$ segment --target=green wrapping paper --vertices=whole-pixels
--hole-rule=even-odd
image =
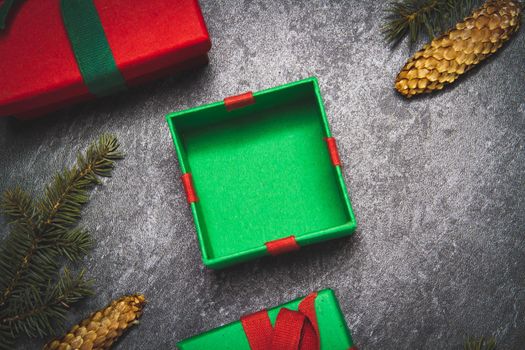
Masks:
[[[345,320],[333,291],[328,288],[317,293],[315,300],[315,311],[319,333],[320,350],[344,350],[355,349],[350,332],[347,327]],[[237,321],[181,341],[177,345],[180,350],[206,350],[210,349],[219,350],[251,350],[249,342],[241,321]],[[306,298],[300,298],[268,310],[268,315],[273,327],[280,311],[284,308],[291,310],[298,310],[300,303]]]

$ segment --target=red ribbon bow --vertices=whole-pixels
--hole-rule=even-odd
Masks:
[[[242,317],[241,322],[250,345],[251,350],[319,350],[320,347],[319,336],[315,307],[315,299],[318,293],[312,293],[303,299],[298,307],[298,311],[294,311],[284,308],[281,309],[277,317],[274,328],[271,323],[268,314],[266,310]]]

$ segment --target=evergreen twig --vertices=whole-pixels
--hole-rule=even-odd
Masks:
[[[482,338],[477,338],[469,337],[465,342],[464,346],[464,350],[494,350],[496,347],[496,342],[494,338],[484,339],[486,338],[480,337]]]
[[[115,161],[124,157],[119,150],[119,143],[114,135],[104,134],[88,148],[84,155],[78,154],[76,165],[56,175],[50,184],[46,187],[42,198],[35,203],[28,194],[19,188],[6,191],[3,196],[0,207],[10,221],[10,232],[0,247],[0,349],[9,348],[18,334],[23,333],[29,336],[42,336],[53,332],[53,324],[59,323],[63,320],[69,305],[83,297],[91,294],[90,281],[86,281],[83,272],[73,277],[67,269],[59,274],[61,257],[71,261],[77,261],[87,253],[93,244],[91,237],[85,229],[77,227],[82,206],[89,200],[88,191],[101,182],[99,177],[110,177]]]
[[[35,211],[32,199],[27,192],[23,191],[20,187],[16,187],[16,188],[12,190],[8,190],[4,193],[1,206],[4,214],[12,221],[16,221],[31,227],[35,225],[34,221]]]
[[[416,42],[421,36],[426,35],[430,40],[452,28],[459,21],[470,14],[474,8],[481,4],[482,0],[397,0],[391,2],[386,12],[385,21],[383,27],[383,31],[388,42],[396,44],[408,35],[411,44]]]
[[[65,315],[71,304],[76,302],[84,297],[92,294],[92,281],[84,279],[84,269],[76,276],[72,276],[69,270],[65,269],[53,286],[50,283],[47,288],[42,294],[40,290],[32,288],[26,290],[27,295],[24,299],[28,304],[20,303],[17,311],[10,316],[2,319],[2,323],[7,325],[13,329],[14,333],[24,332],[31,336],[43,336],[54,331],[50,320],[65,320]]]

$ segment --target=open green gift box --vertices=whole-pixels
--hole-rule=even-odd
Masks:
[[[285,349],[316,350],[358,350],[354,345],[350,334],[336,298],[332,290],[326,289],[288,303],[268,310],[264,310],[242,317],[240,321],[234,322],[182,341],[177,344],[180,350],[281,350]]]
[[[298,249],[302,246],[350,234],[357,227],[343,179],[335,141],[331,136],[316,78],[310,78],[293,83],[255,93],[248,93],[227,98],[223,101],[170,114],[167,118],[182,171],[182,179],[195,221],[204,264],[212,268],[219,268],[269,254],[274,255]]]

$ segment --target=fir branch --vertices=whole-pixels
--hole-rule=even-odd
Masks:
[[[20,189],[15,189],[4,194],[1,204],[2,211],[11,219],[10,232],[0,247],[0,350],[3,344],[11,344],[13,340],[20,332],[30,336],[49,334],[53,331],[52,323],[62,320],[70,304],[91,293],[89,283],[85,281],[82,273],[73,278],[66,269],[62,275],[58,275],[62,257],[74,262],[83,257],[94,244],[86,229],[75,227],[79,220],[82,207],[89,199],[88,191],[101,182],[99,177],[110,177],[116,159],[120,159],[124,156],[119,150],[119,143],[114,135],[104,134],[86,150],[85,155],[79,154],[76,163],[71,169],[67,169],[55,176],[50,185],[46,187],[42,198],[34,204],[28,194]]]
[[[485,339],[482,337],[478,339],[478,338],[469,337],[465,342],[464,346],[464,350],[494,350],[496,347],[496,342],[494,338]]]
[[[0,287],[2,292],[0,295],[0,311],[4,306],[8,298],[11,297],[22,276],[22,274],[29,265],[32,260],[35,271],[35,274],[29,274],[32,280],[39,276],[44,276],[41,280],[46,282],[46,277],[53,273],[55,267],[44,259],[38,259],[39,255],[37,251],[38,244],[41,239],[37,232],[28,227],[15,221],[11,227],[11,231],[8,237],[4,240],[3,245],[0,251]],[[33,259],[36,255],[37,259]]]
[[[23,191],[20,187],[17,187],[12,190],[8,190],[4,193],[0,204],[0,208],[5,216],[6,216],[13,222],[17,221],[30,227],[35,227],[34,217],[35,215],[35,210],[32,199],[27,192]]]
[[[118,150],[119,144],[115,136],[107,134],[103,134],[97,142],[87,148],[86,155],[77,154],[77,164],[70,170],[66,170],[55,177],[50,185],[46,187],[45,192],[44,199],[39,203],[38,208],[42,217],[42,230],[50,229],[54,226],[60,229],[73,225],[79,220],[81,206],[87,202],[88,198],[87,191],[100,182],[97,176],[106,177],[110,177],[114,166],[114,161],[123,158],[123,154]]]
[[[64,234],[57,238],[52,240],[50,245],[57,250],[57,255],[61,255],[64,256],[71,261],[77,261],[87,254],[92,248],[94,243],[89,233],[86,229],[82,228],[74,228],[69,230]]]
[[[12,350],[14,346],[15,338],[10,327],[8,325],[4,325],[0,324],[0,350]]]
[[[481,0],[399,0],[391,2],[386,12],[385,21],[383,28],[383,32],[388,42],[395,45],[408,35],[411,44],[417,41],[421,36],[426,35],[430,40],[445,32],[454,26],[456,22],[466,17],[471,13],[473,9],[481,4]]]
[[[51,235],[51,246],[53,241],[67,240],[70,227],[74,226],[80,218],[80,212],[82,205],[88,201],[88,190],[100,182],[97,176],[109,177],[114,166],[114,161],[124,156],[118,149],[120,144],[114,135],[103,134],[98,141],[88,147],[85,156],[78,154],[77,159],[77,164],[70,169],[56,175],[51,184],[46,187],[43,198],[37,206],[38,224],[36,229],[32,232],[25,234],[17,229],[13,230],[15,248],[26,248],[14,250],[17,253],[23,251],[18,258],[9,252],[0,252],[0,261],[4,253],[9,256],[12,268],[7,274],[8,280],[6,284],[0,277],[0,286],[2,290],[0,297],[0,307],[5,304],[6,300],[11,294],[15,294],[29,285],[46,283],[50,277],[48,272],[55,269],[53,262],[56,256],[56,250],[46,248],[50,243],[48,239]],[[30,244],[27,246],[27,237],[31,237]],[[59,251],[64,252],[66,245],[62,244],[64,248]],[[72,251],[68,255],[78,255]],[[32,262],[36,257],[38,261]]]
[[[76,276],[72,276],[69,270],[65,269],[54,286],[50,284],[44,293],[35,288],[26,289],[24,296],[9,316],[4,315],[0,316],[0,324],[5,325],[10,328],[14,334],[22,332],[30,336],[42,336],[54,332],[54,325],[61,324],[65,319],[66,313],[72,304],[86,296],[92,295],[92,281],[84,279],[84,271],[82,271]]]

